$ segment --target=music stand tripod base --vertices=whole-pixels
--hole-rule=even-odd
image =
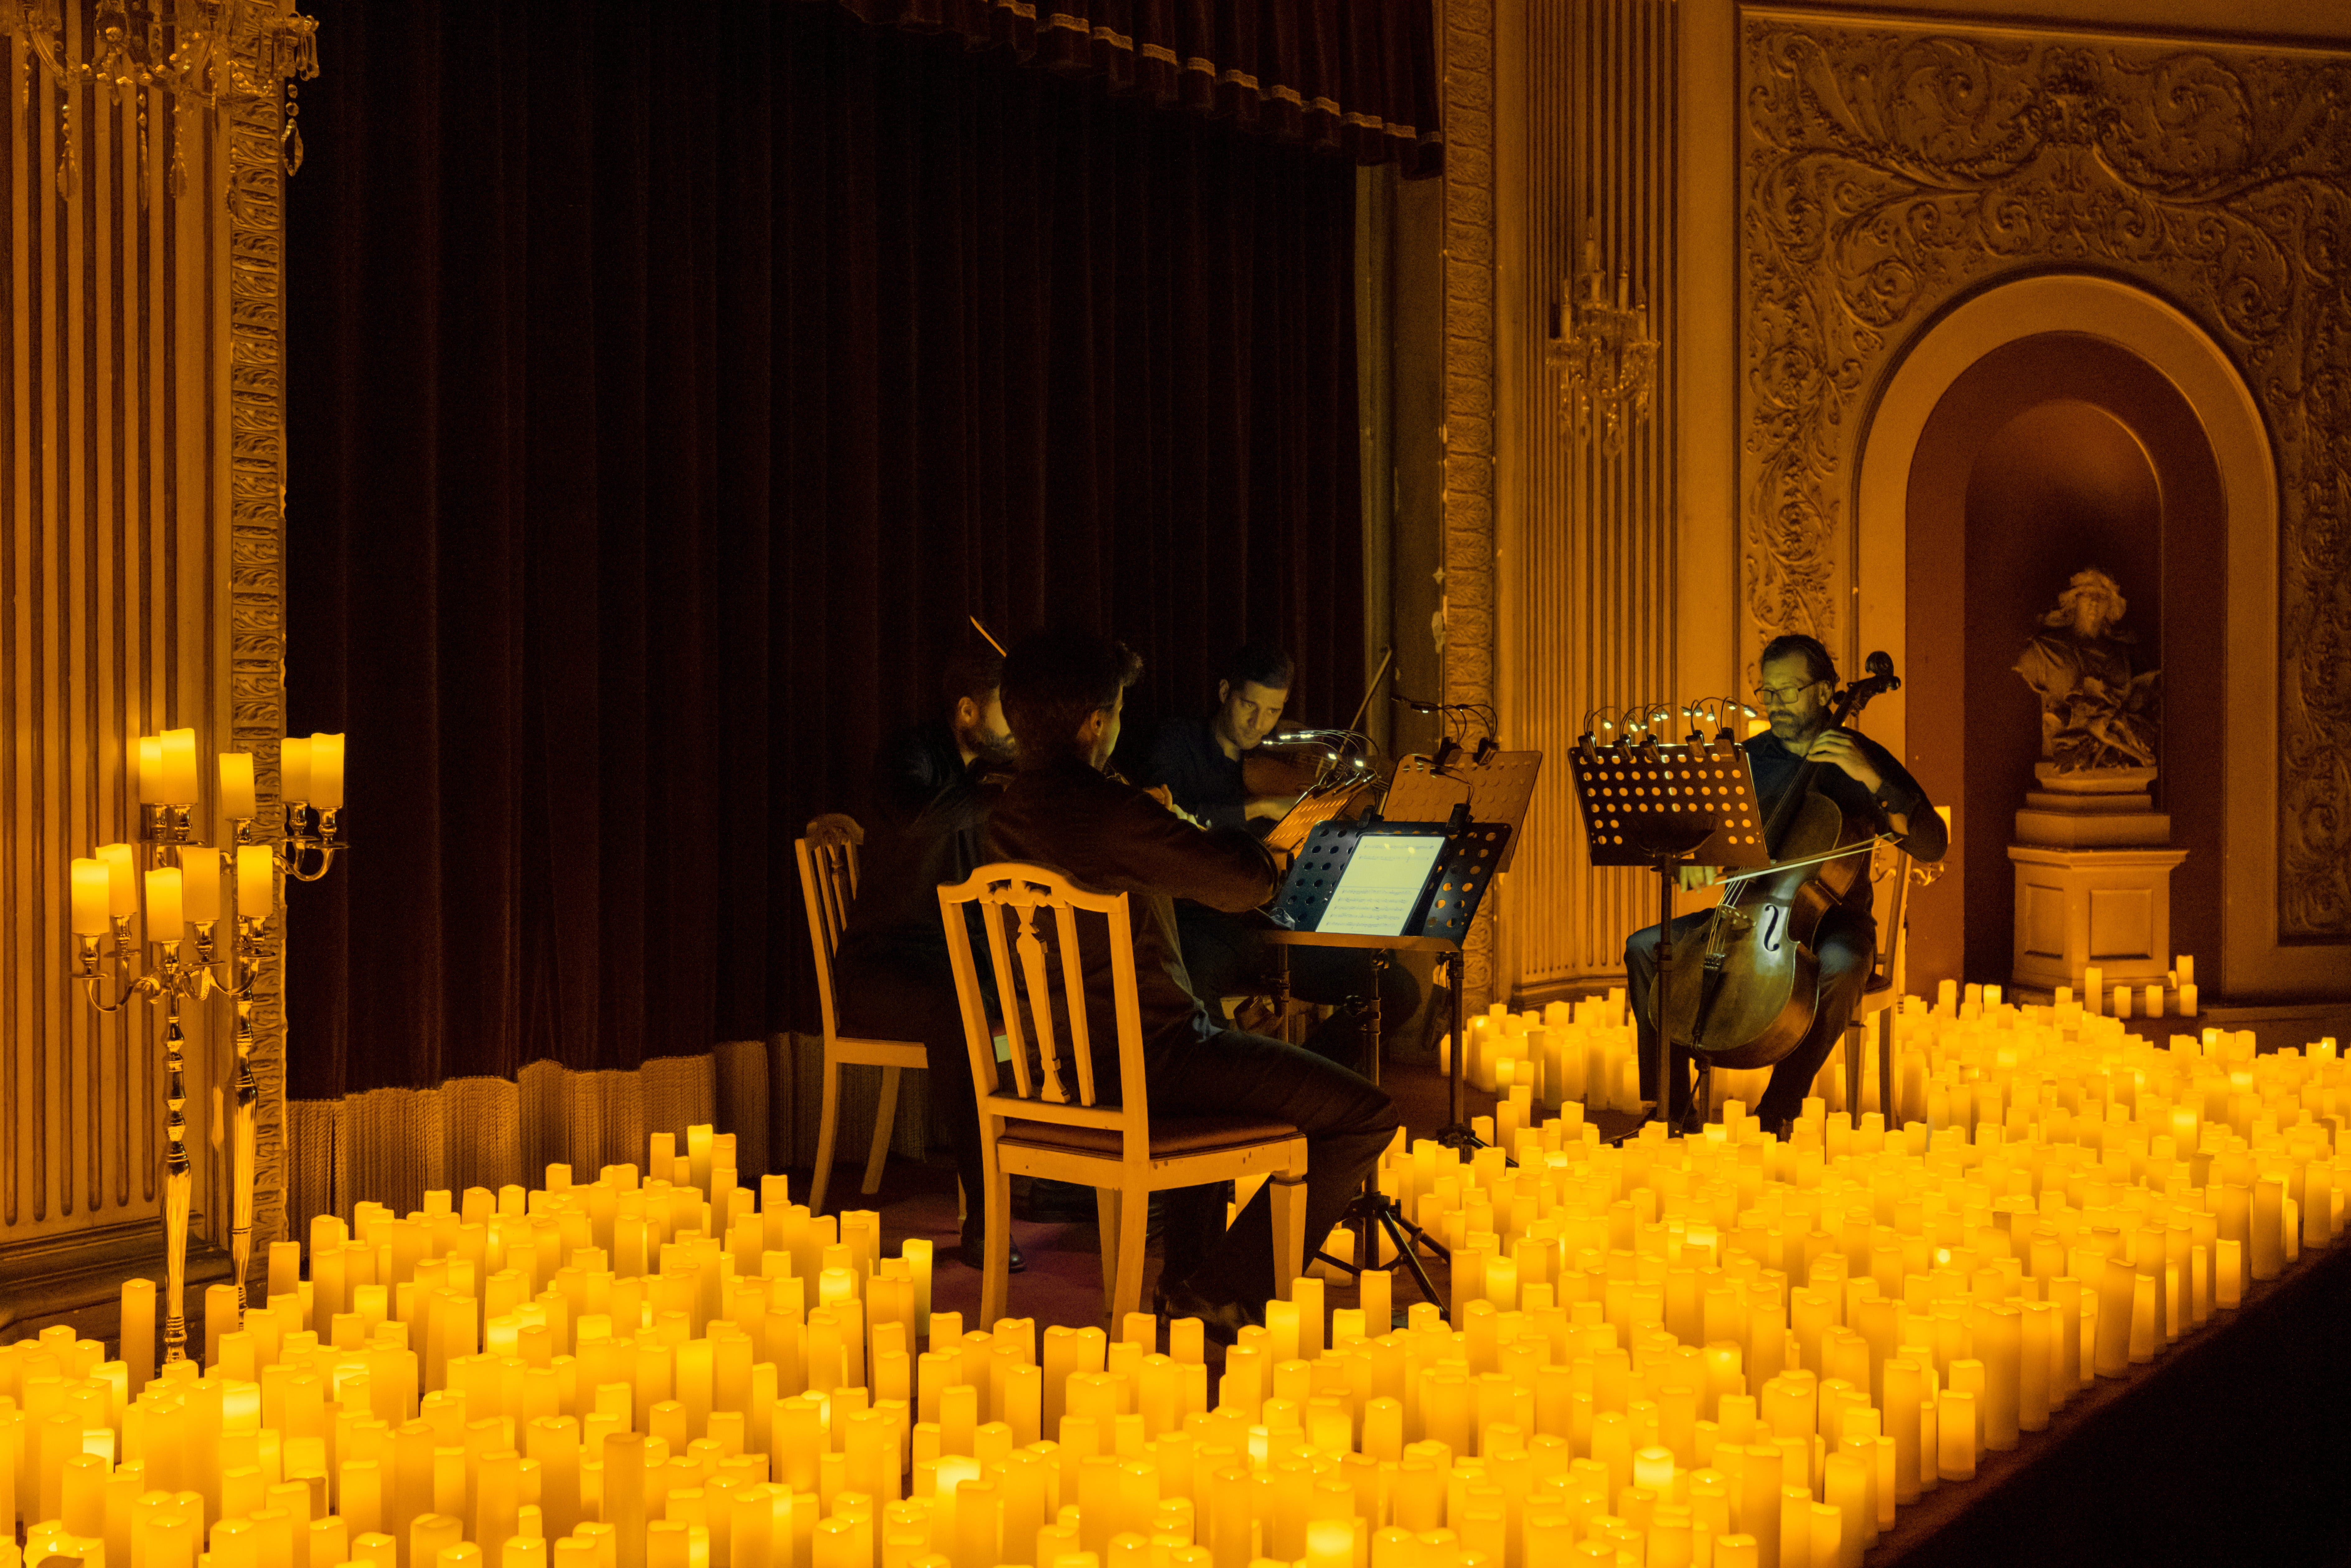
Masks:
[[[1352,1264],[1316,1249],[1311,1257],[1359,1278],[1376,1255],[1377,1237],[1384,1233],[1427,1302],[1447,1307],[1419,1257],[1417,1248],[1425,1246],[1437,1257],[1450,1263],[1450,1251],[1405,1214],[1397,1198],[1378,1189],[1376,1169],[1342,1212],[1338,1223],[1350,1226],[1356,1234],[1356,1258]],[[1279,982],[1285,994],[1288,988],[1288,946],[1367,946],[1372,968],[1364,1058],[1369,1070],[1364,1076],[1377,1086],[1383,1023],[1378,985],[1379,972],[1388,966],[1391,945],[1417,947],[1431,945],[1427,939],[1399,938],[1391,943],[1377,938],[1327,936],[1310,932],[1276,931],[1266,935],[1281,956]],[[1392,1330],[1391,1324],[1366,1327],[1377,1333]]]
[[[1743,747],[1726,732],[1710,740],[1675,745],[1577,746],[1569,752],[1569,761],[1587,831],[1590,864],[1646,866],[1659,877],[1659,948],[1651,1013],[1654,1023],[1656,1098],[1627,1137],[1670,1113],[1673,1031],[1665,1003],[1669,994],[1676,874],[1683,866],[1755,867],[1770,863],[1750,763]]]

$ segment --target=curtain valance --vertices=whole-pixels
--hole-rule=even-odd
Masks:
[[[1428,0],[832,0],[868,24],[960,36],[974,47],[1005,47],[1026,64],[1099,79],[1111,92],[1222,119],[1246,131],[1343,154],[1360,163],[1398,162],[1406,175],[1434,174],[1442,163]]]

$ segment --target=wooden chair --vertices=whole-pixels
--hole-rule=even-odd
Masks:
[[[980,1323],[997,1322],[1008,1310],[1010,1176],[1024,1173],[1096,1187],[1107,1304],[1113,1325],[1139,1308],[1149,1196],[1155,1191],[1259,1176],[1271,1177],[1276,1278],[1285,1297],[1302,1265],[1307,1142],[1293,1124],[1248,1113],[1153,1118],[1148,1109],[1128,895],[1085,893],[1054,872],[1032,864],[987,864],[939,895],[970,1056],[982,1133],[986,1238]],[[1105,1020],[1088,1014],[1077,937],[1081,913],[1107,920],[1115,1017]],[[980,909],[1008,1051],[1008,1074],[1001,1070],[965,912],[975,904]],[[1096,1092],[1092,1043],[1102,1027],[1114,1029],[1123,1096],[1118,1104],[1100,1103]]]
[[[820,846],[803,837],[794,841],[815,964],[821,1013],[823,1054],[820,1137],[809,1204],[810,1213],[822,1213],[832,1169],[838,1128],[841,1070],[846,1064],[872,1065],[883,1071],[862,1193],[877,1192],[893,1124],[903,1070],[927,1068],[928,1057],[923,1042],[844,1037],[839,1031],[833,962],[856,891],[859,873],[857,848],[852,842]]]

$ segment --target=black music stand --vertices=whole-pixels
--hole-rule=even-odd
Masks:
[[[1714,740],[1676,745],[1578,746],[1570,752],[1570,764],[1588,834],[1588,858],[1592,865],[1643,865],[1658,876],[1660,932],[1652,1011],[1656,1045],[1656,1099],[1635,1129],[1668,1113],[1674,1030],[1666,1013],[1674,949],[1671,936],[1677,872],[1688,865],[1755,867],[1771,863],[1750,762],[1744,748],[1725,731]]]
[[[1458,970],[1450,993],[1455,1040],[1452,1082],[1454,1124],[1439,1132],[1440,1142],[1456,1134],[1477,1145],[1463,1118],[1462,988],[1457,983],[1462,945],[1512,832],[1508,825],[1469,822],[1465,802],[1446,823],[1386,823],[1375,817],[1317,824],[1287,879],[1274,913],[1283,927],[1264,935],[1280,950],[1292,946],[1370,948],[1374,967],[1365,1077],[1379,1082],[1380,1013],[1375,976],[1395,951],[1428,951],[1445,955]],[[1441,831],[1446,841],[1422,900],[1402,935],[1382,936],[1315,930],[1360,842],[1383,832],[1424,836]],[[1377,1188],[1375,1176],[1343,1212],[1341,1222],[1354,1224],[1359,1239],[1354,1265],[1318,1257],[1359,1274],[1374,1254],[1375,1236],[1385,1233],[1428,1301],[1444,1305],[1415,1249],[1421,1245],[1449,1260],[1449,1252],[1405,1215],[1395,1199]],[[1287,953],[1283,953],[1283,990],[1286,994]]]

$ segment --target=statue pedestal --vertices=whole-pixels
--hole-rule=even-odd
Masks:
[[[2142,984],[2163,979],[2169,967],[2169,875],[2189,852],[2168,848],[2168,815],[2152,810],[2153,768],[2112,768],[2064,773],[2045,762],[2035,768],[2041,789],[2028,794],[2026,808],[2015,813],[2016,840],[2009,848],[2015,878],[2013,979],[2018,986],[2043,988],[2077,985],[2085,967],[2100,967],[2106,984]]]

